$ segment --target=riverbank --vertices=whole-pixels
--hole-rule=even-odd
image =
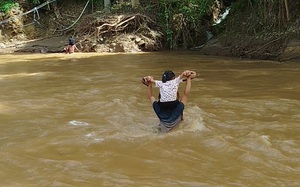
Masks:
[[[32,40],[16,40],[4,43],[0,43],[0,54],[21,53],[62,53],[64,48],[68,43],[69,36],[52,36],[54,37],[43,38]],[[218,39],[212,39],[200,48],[195,50],[204,55],[217,56],[231,56],[227,53],[226,49]],[[277,59],[279,61],[293,61],[300,62],[300,40],[295,39],[289,43],[284,51]],[[130,51],[133,52],[142,52],[140,51]],[[94,52],[88,52],[91,53],[96,53]],[[85,51],[80,51],[83,52]]]
[[[55,53],[62,52],[64,47],[68,44],[68,37],[64,36],[55,36],[51,37],[45,38],[30,40],[15,40],[7,42],[0,43],[0,53],[20,53],[18,52],[25,53]]]
[[[23,27],[23,31],[15,30],[5,33],[0,31],[0,53],[61,53],[68,42],[70,35],[74,36],[76,40],[76,45],[83,53],[117,53],[115,52],[129,53],[171,50],[189,51],[193,50],[205,55],[222,56],[256,59],[284,61],[295,60],[300,61],[300,40],[296,36],[292,36],[288,33],[296,33],[297,22],[289,28],[289,32],[272,32],[272,33],[261,30],[252,34],[239,29],[241,24],[245,24],[245,22],[239,23],[238,20],[253,20],[248,23],[252,30],[258,30],[255,26],[256,21],[255,16],[250,13],[234,14],[219,27],[208,24],[200,24],[197,30],[200,36],[192,35],[192,30],[188,28],[177,27],[177,22],[172,23],[174,27],[172,33],[169,27],[169,34],[164,30],[168,29],[161,26],[152,14],[144,10],[137,11],[130,9],[120,13],[108,13],[101,11],[96,11],[88,10],[75,26],[63,32],[59,32],[64,28],[68,27],[81,12],[84,4],[72,4],[72,8],[73,12],[69,12],[70,8],[66,8],[66,4],[58,4],[49,10],[45,10],[39,14],[43,19],[38,20],[42,23]],[[17,23],[13,23],[12,28],[20,28]],[[8,36],[8,33],[15,33],[15,36]],[[181,44],[185,44],[194,43],[190,46]],[[222,27],[227,27],[226,32]],[[207,32],[212,35],[207,37]],[[179,15],[173,14],[174,18]],[[68,5],[67,1],[63,1]]]

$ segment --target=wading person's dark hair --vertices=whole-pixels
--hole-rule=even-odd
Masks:
[[[175,76],[174,72],[169,70],[167,71],[165,71],[162,76],[162,82],[165,83],[167,81],[172,80]]]

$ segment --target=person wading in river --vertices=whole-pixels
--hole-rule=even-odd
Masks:
[[[191,88],[191,79],[195,77],[196,73],[192,71],[187,70],[183,72],[176,78],[175,75],[172,71],[165,71],[162,76],[162,81],[154,80],[153,76],[147,76],[142,78],[142,82],[147,86],[147,94],[150,101],[152,105],[154,110],[160,121],[159,125],[161,132],[168,132],[174,128],[179,122],[183,120],[183,111],[187,101],[187,98]],[[186,79],[186,86],[182,97],[179,101],[179,95],[178,91],[179,85],[183,80],[184,76]],[[159,87],[159,97],[157,102],[152,93],[152,83],[154,83],[156,87]]]
[[[75,50],[79,51],[80,50],[76,47],[75,42],[75,38],[74,40],[73,36],[70,36],[68,45],[64,48],[65,53],[69,53],[70,54],[75,52]]]

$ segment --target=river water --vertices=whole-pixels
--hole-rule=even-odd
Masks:
[[[9,54],[0,56],[0,84],[1,88],[0,101],[0,186],[18,187],[37,186],[73,187],[82,186],[97,187],[101,186],[148,187],[182,186],[187,187],[212,186],[300,186],[300,63],[285,63],[202,56],[195,53],[165,53],[121,54],[100,55],[96,54]],[[177,74],[186,69],[194,70],[200,75],[192,81],[192,87],[184,113],[184,120],[177,129],[167,134],[159,133],[157,129],[158,121],[146,96],[146,86],[140,83],[140,78],[146,75],[152,75],[159,80],[162,72],[170,68]],[[179,87],[182,94],[185,82]],[[158,94],[158,90],[154,89],[154,95]]]

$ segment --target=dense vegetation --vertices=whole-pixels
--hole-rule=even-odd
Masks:
[[[300,2],[291,0],[240,0],[233,4],[230,16],[229,14],[228,19],[218,26],[218,32],[221,33],[219,38],[220,38],[223,44],[225,44],[231,54],[238,56],[242,56],[256,58],[273,59],[282,53],[286,46],[291,40],[299,37],[300,16],[298,16],[300,12]]]
[[[300,1],[290,0],[216,0],[134,0],[139,2],[140,6],[133,9],[131,5],[132,0],[111,0],[109,9],[111,14],[126,14],[135,13],[146,15],[153,20],[147,24],[148,29],[153,29],[150,24],[155,24],[155,29],[159,29],[163,36],[161,39],[162,47],[166,49],[191,49],[203,45],[207,40],[207,31],[211,32],[214,36],[218,38],[226,49],[226,54],[237,56],[241,56],[257,58],[266,58],[273,59],[281,53],[290,40],[299,36],[299,32],[300,20],[299,16],[300,10]],[[33,7],[39,4],[46,2],[46,0],[25,0],[21,1],[13,0],[0,0],[0,11],[7,14],[12,8],[20,6]],[[93,8],[90,12],[98,12],[104,10],[106,0],[92,0]],[[230,12],[226,19],[219,24],[213,24],[216,19],[230,6]],[[87,0],[57,0],[58,3],[80,4],[84,5]],[[98,20],[97,24],[104,23]],[[136,26],[135,29],[142,29]]]
[[[10,10],[14,7],[19,5],[12,0],[1,0],[0,3],[0,11],[6,13],[10,11],[8,10]]]

